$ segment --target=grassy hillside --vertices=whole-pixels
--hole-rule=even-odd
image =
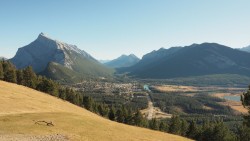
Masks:
[[[29,139],[31,140],[48,139],[56,136],[60,140],[69,140],[108,141],[123,141],[133,140],[148,141],[163,141],[167,140],[176,141],[184,141],[188,139],[174,135],[132,126],[122,124],[110,121],[88,111],[62,100],[40,92],[18,85],[0,81],[0,130],[0,140],[14,140],[12,139],[25,140]],[[35,124],[36,121],[52,121],[55,126],[47,126],[44,124]]]

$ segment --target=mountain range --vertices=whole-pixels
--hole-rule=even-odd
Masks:
[[[122,55],[119,57],[106,63],[103,63],[107,66],[113,68],[129,67],[134,65],[140,61],[140,59],[136,56],[133,54],[129,54],[131,55]]]
[[[241,48],[240,50],[248,52],[250,52],[250,44],[249,46]]]
[[[157,79],[174,78],[181,77],[198,76],[216,74],[237,74],[241,75],[250,76],[250,53],[236,49],[233,49],[229,47],[215,43],[205,43],[201,44],[194,44],[189,46],[181,47],[175,47],[167,49],[162,48],[156,51],[154,51],[143,56],[143,58],[135,65],[130,67],[117,69],[121,73],[127,72],[131,76],[142,78],[150,78]]]
[[[114,71],[98,62],[98,61],[85,51],[79,49],[77,46],[68,44],[63,42],[52,39],[43,33],[41,33],[36,40],[28,45],[18,49],[16,55],[10,60],[19,70],[28,66],[32,66],[35,72],[39,74],[45,75],[53,79],[63,81],[76,81],[84,78],[101,77],[110,77]]]
[[[250,53],[248,51],[250,47],[246,47],[239,50],[215,43],[191,44],[193,45],[182,47],[174,47],[167,49],[162,48],[156,51],[153,51],[143,56],[141,60],[133,54],[127,55],[123,55],[109,62],[102,64],[85,51],[79,49],[77,46],[68,44],[51,38],[43,33],[41,33],[35,41],[21,48],[19,48],[16,54],[10,61],[19,69],[24,68],[31,65],[36,73],[64,82],[76,82],[86,78],[112,77],[115,71],[114,67],[117,71],[117,73],[126,73],[132,77],[143,78],[162,79],[182,77],[198,76],[218,74],[235,74],[239,75],[250,76]]]
[[[98,60],[99,62],[103,64],[111,61],[112,60]]]

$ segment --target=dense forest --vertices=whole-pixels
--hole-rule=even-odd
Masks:
[[[192,97],[183,95],[181,93],[177,92],[166,92],[164,93],[154,92],[149,94],[156,107],[158,107],[162,110],[168,113],[174,114],[178,113],[178,112],[175,107],[180,107],[183,113],[196,114],[208,114],[227,115],[232,115],[234,111],[233,109],[232,109],[228,106],[224,106],[217,103],[218,102],[223,102],[226,100],[214,97],[213,97],[207,94],[201,94],[193,96]],[[206,109],[202,108],[205,106],[212,108],[210,109]]]
[[[118,105],[106,104],[96,101],[88,95],[70,88],[63,86],[56,82],[43,76],[37,76],[32,69],[32,67],[28,67],[21,70],[17,70],[13,64],[8,61],[2,60],[0,63],[0,80],[18,84],[43,92],[70,102],[74,104],[85,108],[101,116],[117,122],[123,123],[131,125],[143,127],[170,133],[187,137],[192,139],[204,141],[234,141],[238,140],[243,141],[250,141],[250,116],[248,115],[244,116],[244,121],[242,126],[237,127],[235,131],[229,130],[228,126],[225,126],[222,119],[218,118],[211,120],[205,119],[199,122],[196,118],[184,119],[178,116],[174,116],[170,119],[156,119],[148,120],[141,115],[140,110],[141,106],[137,109],[133,108],[129,105]],[[242,99],[244,105],[249,107],[250,103],[250,86],[249,90],[243,94]],[[166,110],[172,110],[169,106]],[[190,106],[186,106],[188,111]],[[191,99],[186,99],[187,102]],[[164,105],[168,105],[165,102]],[[177,99],[181,97],[177,97]]]

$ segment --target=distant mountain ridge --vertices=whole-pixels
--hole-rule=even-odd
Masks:
[[[98,60],[99,62],[103,64],[111,61],[112,60]]]
[[[54,40],[47,36],[43,33],[41,33],[36,40],[28,45],[18,49],[17,54],[10,60],[19,70],[28,66],[32,66],[35,72],[41,74],[48,75],[54,79],[61,79],[61,77],[65,79],[65,76],[70,76],[66,78],[68,79],[79,78],[90,77],[88,76],[95,77],[102,77],[111,76],[114,71],[110,69],[101,64],[89,54],[86,52],[77,48],[77,46]],[[60,72],[58,77],[53,77],[53,74],[58,75],[57,72]]]
[[[241,48],[240,49],[240,50],[248,52],[250,52],[250,44],[249,46]]]
[[[215,43],[204,43],[202,44],[194,44],[189,46],[183,47],[176,47],[168,49],[161,49],[157,51],[154,51],[143,56],[142,60],[141,60],[134,66],[121,69],[118,69],[119,72],[128,72],[132,76],[142,78],[149,78],[160,79],[181,77],[196,76],[215,74],[234,74],[245,75],[250,76],[250,62],[247,60],[250,60],[250,53],[245,52]]]
[[[140,59],[136,56],[133,54],[129,54],[131,55],[122,55],[119,57],[106,63],[104,63],[105,65],[110,67],[113,68],[129,67],[134,65],[140,61]]]

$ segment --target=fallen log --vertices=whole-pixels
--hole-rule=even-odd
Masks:
[[[50,122],[44,121],[36,121],[35,124],[39,124],[44,123],[48,126],[54,126],[54,125],[51,120]]]

